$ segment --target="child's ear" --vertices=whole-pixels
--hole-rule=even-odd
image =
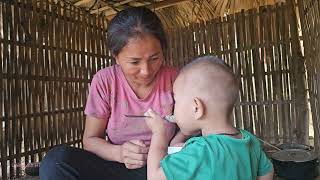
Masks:
[[[195,119],[197,119],[197,120],[202,118],[204,116],[205,108],[204,104],[203,104],[202,100],[198,99],[200,98],[195,97],[194,99],[193,108]]]

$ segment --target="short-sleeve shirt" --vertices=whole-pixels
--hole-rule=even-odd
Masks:
[[[251,180],[255,179],[259,176],[265,175],[272,170],[272,164],[262,149],[260,143],[256,137],[247,131],[241,129],[242,139],[238,139],[224,135],[213,135],[196,137],[189,139],[183,149],[179,152],[168,155],[161,161],[161,166],[168,180],[174,180],[178,179],[189,180],[209,180],[214,179]]]
[[[150,143],[151,137],[151,132],[145,122],[144,118],[130,118],[124,116],[127,114],[138,115],[142,115],[150,108],[157,112],[162,116],[172,114],[173,106],[172,86],[177,74],[177,70],[171,67],[165,66],[163,65],[160,69],[155,78],[155,84],[150,94],[145,99],[139,99],[128,83],[120,66],[118,65],[113,65],[97,72],[93,78],[90,87],[85,110],[86,115],[98,118],[108,122],[106,129],[109,140],[114,144],[122,144],[127,141],[135,139],[143,140],[146,143]],[[171,123],[166,122],[168,140],[173,137],[175,130],[175,125]]]

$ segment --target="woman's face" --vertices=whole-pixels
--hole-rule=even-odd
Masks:
[[[116,61],[121,67],[129,83],[138,86],[151,84],[155,78],[157,73],[161,66],[164,58],[162,48],[159,40],[152,35],[143,35],[138,37],[129,39],[128,43],[122,49],[119,54],[115,57]]]

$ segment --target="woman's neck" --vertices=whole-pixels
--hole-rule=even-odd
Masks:
[[[145,99],[151,92],[155,83],[154,82],[153,80],[151,83],[147,85],[139,84],[133,84],[135,83],[131,84],[129,83],[133,91],[139,99]]]

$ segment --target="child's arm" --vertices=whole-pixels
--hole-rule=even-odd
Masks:
[[[167,154],[167,150],[168,146],[165,137],[167,135],[159,133],[155,133],[152,135],[151,144],[149,150],[147,162],[147,174],[148,180],[166,180],[165,174],[160,166],[160,162]]]
[[[166,180],[166,177],[161,167],[160,166],[160,161],[167,155],[168,143],[169,143],[166,137],[166,131],[164,123],[166,121],[161,118],[161,117],[151,110],[148,110],[145,114],[151,116],[151,118],[146,118],[146,123],[150,129],[151,129],[152,133],[151,143],[149,149],[147,161],[147,176],[148,180]]]
[[[257,180],[273,180],[274,175],[274,171],[272,168],[272,171],[267,174],[263,176],[259,176],[258,175]]]

